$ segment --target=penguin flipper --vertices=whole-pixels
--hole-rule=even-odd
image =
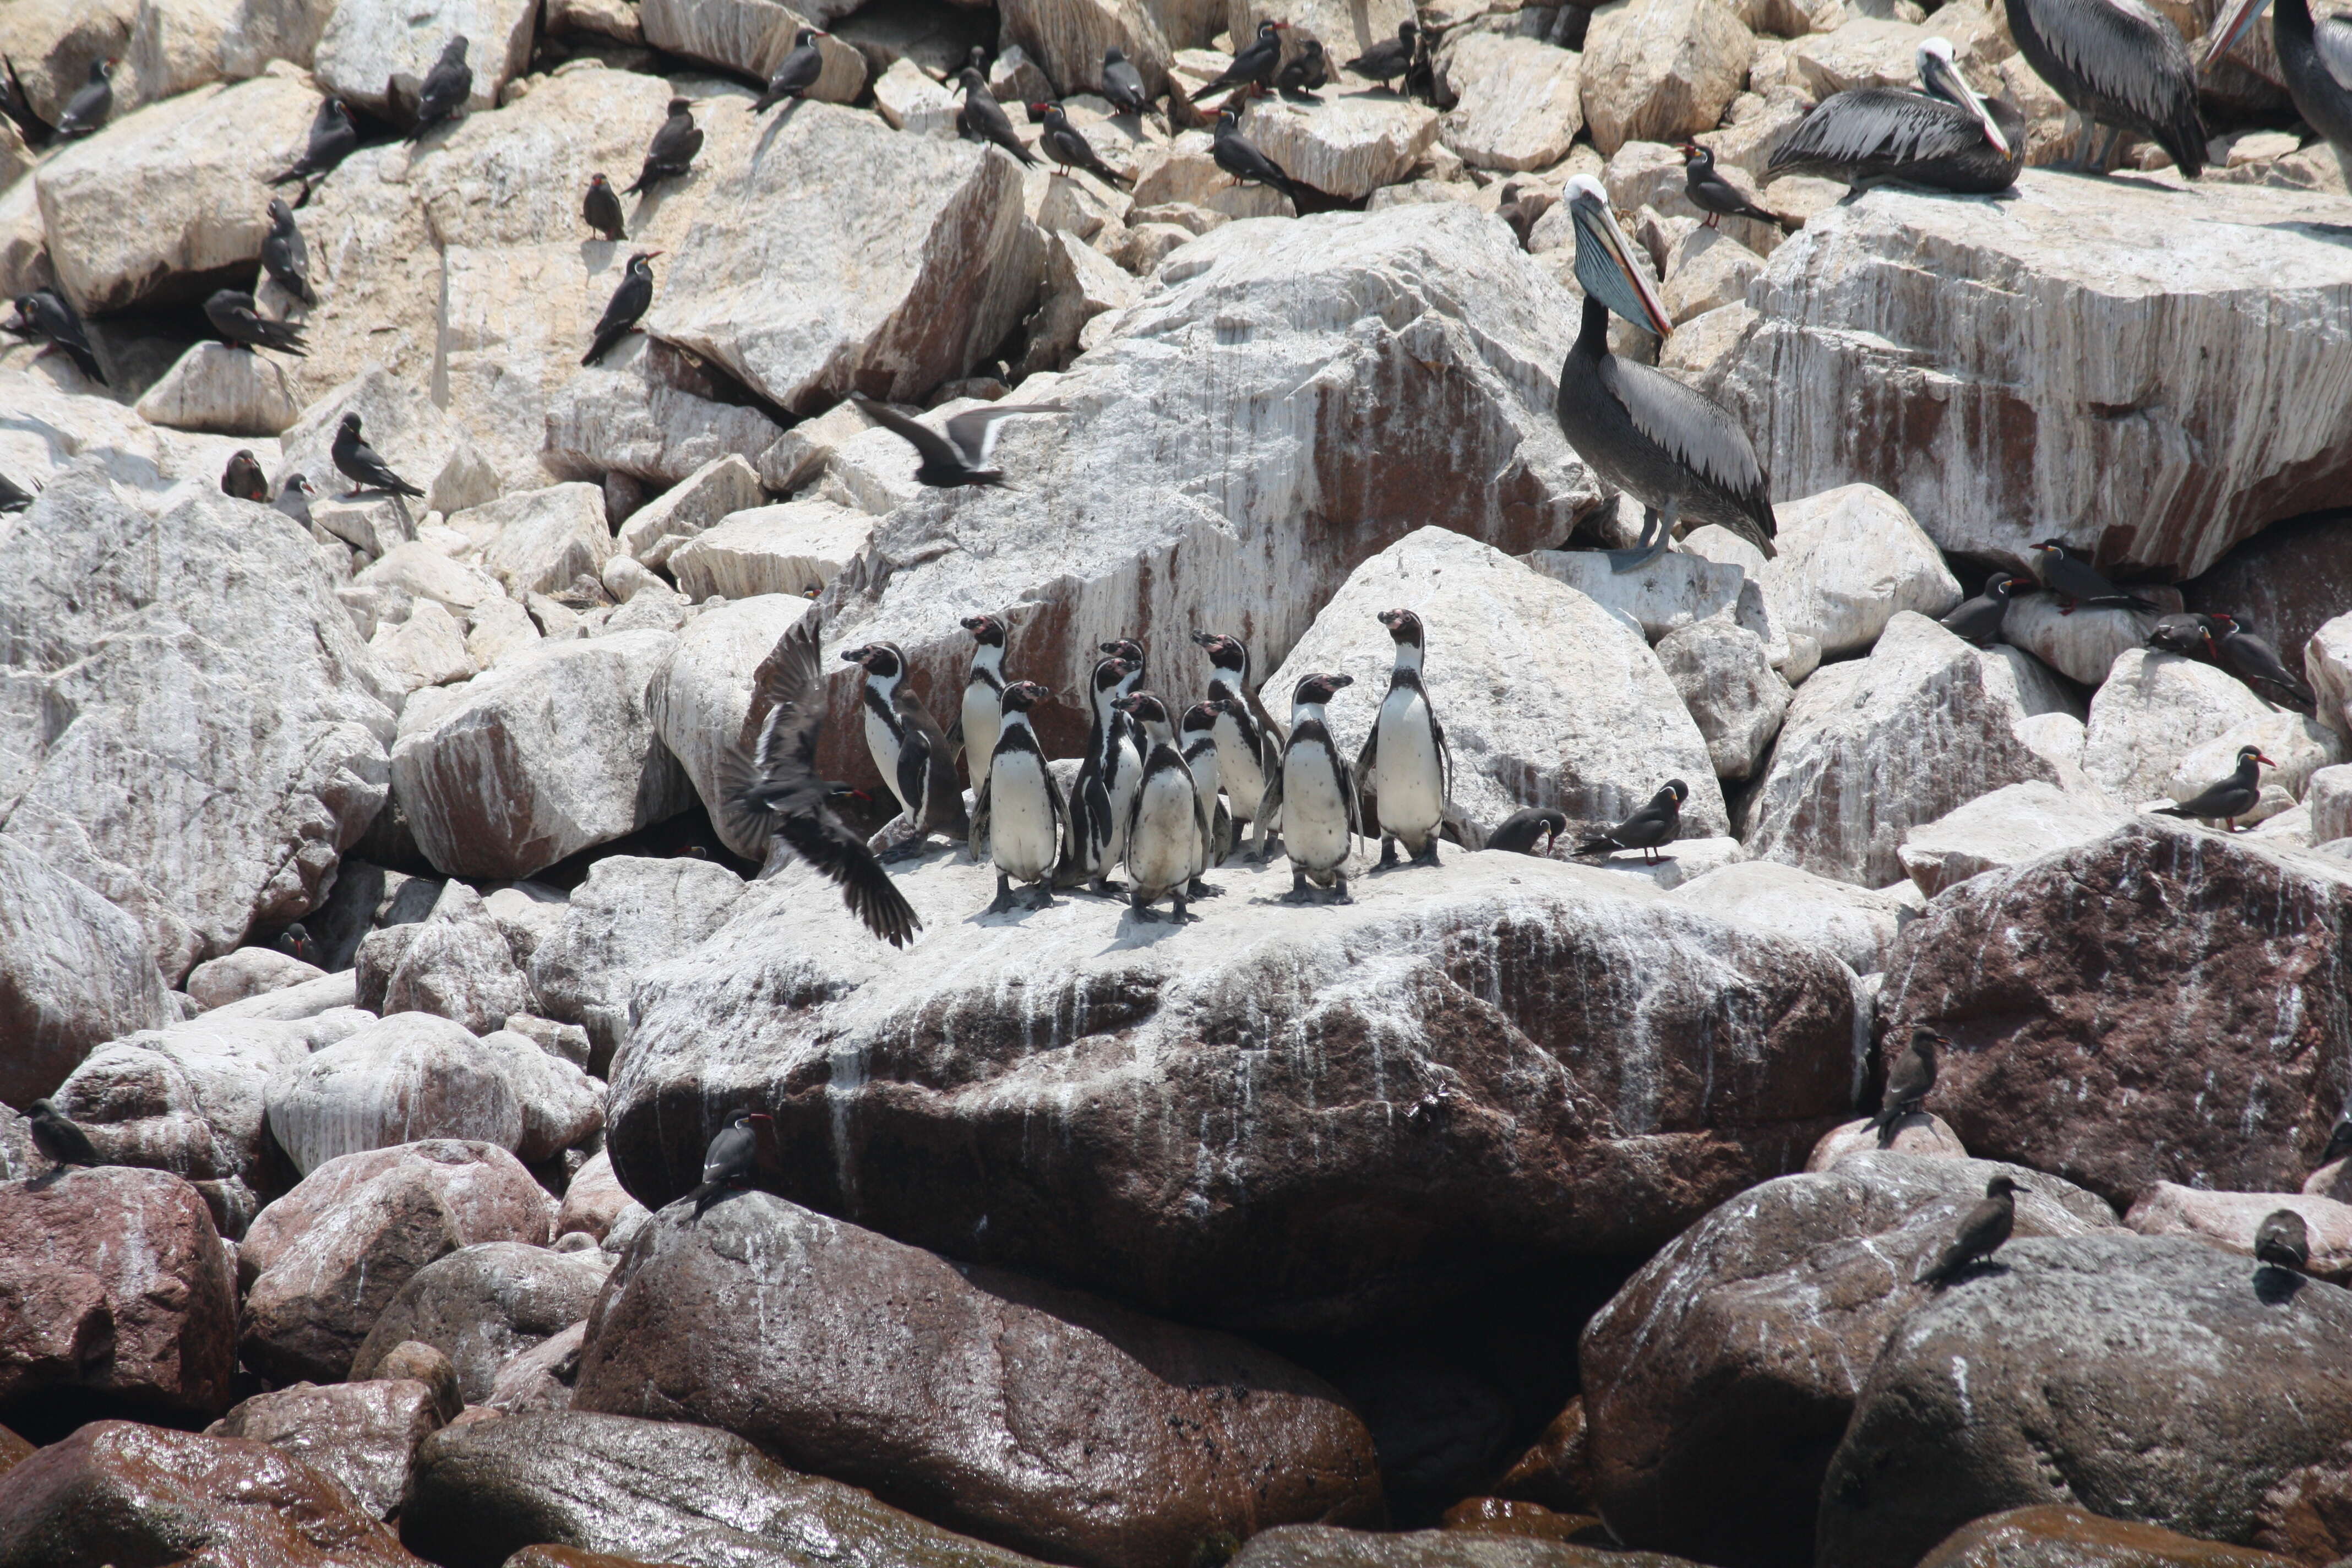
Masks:
[[[982,773],[974,793],[974,801],[970,818],[969,843],[975,864],[990,859],[990,836],[992,818],[990,786],[992,781],[990,773]]]

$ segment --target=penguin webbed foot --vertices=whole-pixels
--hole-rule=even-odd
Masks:
[[[1381,853],[1377,868],[1383,870],[1392,868],[1399,864],[1398,841],[1393,836],[1383,834],[1381,841]]]
[[[1334,905],[1351,905],[1354,901],[1344,875],[1335,877],[1334,890],[1323,898],[1324,902]]]
[[[1186,885],[1185,895],[1188,899],[1199,899],[1221,896],[1226,891],[1221,887],[1210,884],[1196,876]]]
[[[904,861],[919,856],[927,845],[927,836],[916,835],[876,851],[877,859],[886,864]]]
[[[1054,898],[1051,879],[1046,879],[1034,884],[1029,890],[1027,907],[1033,910],[1041,910],[1058,907],[1057,902]]]
[[[1293,888],[1289,893],[1282,896],[1279,901],[1291,904],[1304,904],[1318,901],[1318,895],[1311,889],[1305,870],[1295,866]]]
[[[1424,848],[1412,857],[1409,864],[1415,867],[1436,867],[1440,865],[1438,846],[1440,841],[1438,835],[1433,833]]]
[[[998,888],[994,898],[982,912],[991,914],[1009,912],[1017,907],[1008,875],[1000,870],[997,876]]]
[[[1127,885],[1116,879],[1105,877],[1096,879],[1088,884],[1087,890],[1099,897],[1118,898],[1127,892]]]

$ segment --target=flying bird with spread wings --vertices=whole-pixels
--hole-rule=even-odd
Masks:
[[[765,847],[776,838],[842,888],[845,903],[876,935],[904,948],[921,923],[864,838],[837,818],[829,803],[856,794],[847,785],[819,779],[814,768],[825,702],[818,657],[819,618],[813,610],[786,632],[754,675],[752,704],[742,738],[724,752],[719,763],[722,823],[736,841]]]

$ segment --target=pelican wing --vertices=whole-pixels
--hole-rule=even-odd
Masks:
[[[2138,0],[2028,0],[2033,25],[2051,51],[2098,91],[2127,104],[2156,124],[2168,124],[2178,116],[2180,84],[2195,82],[2194,68],[2181,36],[2175,27]]]
[[[2352,91],[2352,21],[2341,16],[2330,16],[2319,20],[2315,28],[2315,46],[2321,60],[2329,76],[2346,91]]]
[[[1980,124],[1964,110],[1933,96],[1895,88],[1873,87],[1843,91],[1826,100],[1792,130],[1772,154],[1769,167],[1776,169],[1805,160],[1848,163],[1881,159],[1908,163],[1963,153],[1984,141]]]
[[[1599,370],[1603,387],[1622,405],[1642,436],[1730,496],[1745,499],[1762,495],[1768,484],[1747,434],[1725,409],[1709,398],[1656,369],[1612,356],[1603,357]]]

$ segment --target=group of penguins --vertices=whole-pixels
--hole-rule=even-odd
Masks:
[[[1127,901],[1138,920],[1185,921],[1190,901],[1221,892],[1203,879],[1234,852],[1246,826],[1254,859],[1263,864],[1275,832],[1294,870],[1286,902],[1350,902],[1346,870],[1360,836],[1381,840],[1381,866],[1436,864],[1441,836],[1477,847],[1538,853],[1569,826],[1560,811],[1531,807],[1485,835],[1450,805],[1453,761],[1423,684],[1424,627],[1411,609],[1380,613],[1394,647],[1390,686],[1359,756],[1345,760],[1327,726],[1325,706],[1353,681],[1345,674],[1308,673],[1295,685],[1288,727],[1276,723],[1250,683],[1250,654],[1238,637],[1199,631],[1192,636],[1212,664],[1206,697],[1181,711],[1142,686],[1147,656],[1132,638],[1104,642],[1085,691],[1090,721],[1086,750],[1066,795],[1034,731],[1033,714],[1056,698],[1044,684],[1006,679],[1007,623],[987,613],[962,619],[976,642],[954,734],[943,730],[913,689],[904,651],[887,641],[845,649],[840,657],[863,669],[862,723],[871,756],[903,809],[869,842],[835,816],[831,805],[858,792],[817,776],[816,755],[824,703],[814,610],[786,633],[757,672],[745,737],[721,763],[721,815],[739,841],[783,845],[840,885],[848,906],[877,936],[903,947],[920,922],[882,864],[918,851],[934,834],[969,841],[974,859],[994,864],[998,891],[987,912],[1052,907],[1056,887],[1116,896],[1115,871],[1125,868]],[[1675,838],[1687,785],[1674,779],[1623,824],[1581,841],[1578,853],[1657,849]],[[968,812],[955,761],[968,757],[974,801]]]
[[[1963,1215],[1951,1241],[1916,1276],[1915,1282],[1942,1287],[1962,1278],[1990,1258],[2013,1235],[2016,1181],[2005,1173],[1990,1177],[1984,1199]],[[1891,1062],[1880,1109],[1866,1125],[1883,1149],[1890,1147],[1905,1119],[1924,1115],[1925,1101],[1937,1082],[1939,1049],[1951,1047],[1951,1039],[1929,1025],[1915,1025],[1906,1048]],[[2272,1301],[2291,1294],[2309,1263],[2310,1242],[2306,1222],[2297,1211],[2283,1207],[2267,1215],[2257,1227],[2252,1250],[2260,1267],[2255,1282],[2258,1296]],[[2352,1110],[2347,1110],[2336,1123],[2318,1160],[2321,1167],[2352,1155]]]
[[[2082,606],[2123,609],[2148,618],[2145,645],[2158,650],[2206,661],[2230,672],[2257,696],[2312,713],[2317,698],[2308,683],[2287,668],[2275,647],[2257,633],[2252,619],[2242,612],[2163,612],[2158,605],[2117,586],[2092,565],[2075,557],[2054,538],[2032,545],[2040,579],[2003,570],[1993,573],[1981,591],[1942,617],[1941,625],[1977,647],[1989,647],[2000,638],[2010,604],[2018,592],[2044,587],[2060,602],[2063,616]],[[2158,808],[2158,815],[2223,823],[2228,831],[2237,831],[2237,819],[2253,809],[2260,798],[2260,768],[2279,765],[2253,744],[2240,747],[2232,773],[2174,805]]]

